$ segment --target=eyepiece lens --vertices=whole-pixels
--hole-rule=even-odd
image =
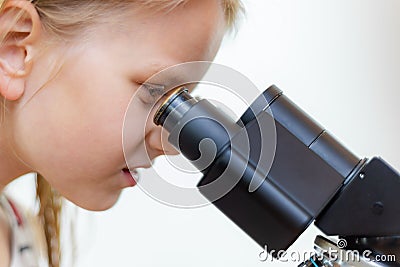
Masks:
[[[169,114],[173,109],[170,108],[171,105],[179,96],[180,95],[185,92],[187,93],[189,91],[184,87],[178,87],[178,88],[171,90],[164,95],[168,98],[166,98],[162,104],[161,104],[156,113],[153,120],[156,125],[160,125],[163,126],[165,120]]]

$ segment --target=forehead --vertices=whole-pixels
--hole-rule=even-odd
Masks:
[[[123,30],[127,36],[135,40],[136,43],[131,46],[144,44],[148,47],[147,52],[147,56],[151,57],[156,50],[174,56],[182,61],[191,61],[211,59],[219,45],[225,30],[225,17],[223,7],[220,0],[191,0],[181,4],[169,11],[163,10],[150,10],[147,8],[134,8],[130,14],[124,18],[123,26]]]
[[[150,10],[143,8],[138,8],[133,5],[131,9],[124,11],[113,17],[108,18],[104,17],[104,21],[83,37],[85,41],[83,47],[84,58],[88,58],[94,69],[106,68],[115,73],[125,73],[132,81],[140,83],[144,82],[158,72],[175,65],[186,62],[199,61],[213,61],[225,32],[225,16],[223,7],[220,0],[190,0],[168,12]],[[175,83],[182,78],[182,73],[168,72],[168,75],[158,76],[157,80],[149,81],[158,84],[164,84],[168,89],[168,82]],[[82,43],[82,39],[77,42]]]
[[[178,6],[169,12],[161,11],[155,12],[144,9],[138,10],[134,10],[133,14],[127,18],[123,31],[127,39],[131,42],[131,54],[136,54],[136,50],[140,50],[140,54],[136,57],[141,59],[140,64],[136,61],[134,66],[132,66],[132,71],[143,74],[140,80],[142,82],[159,72],[172,66],[186,62],[197,61],[212,61],[219,47],[225,32],[225,14],[220,0],[192,0]],[[164,83],[168,89],[168,81],[175,83],[184,76],[184,72],[183,68],[176,68],[159,75],[148,82],[159,83]],[[196,70],[191,70],[191,74]],[[142,69],[134,69],[139,67]],[[200,72],[204,72],[203,68]]]

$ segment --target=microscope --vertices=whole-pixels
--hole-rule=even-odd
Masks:
[[[400,266],[400,207],[395,200],[400,200],[400,174],[378,156],[370,159],[357,157],[283,94],[279,88],[272,85],[255,99],[239,120],[235,121],[208,100],[192,97],[184,86],[170,91],[154,116],[154,123],[162,127],[169,133],[168,141],[204,175],[197,186],[201,194],[211,201],[224,214],[274,257],[279,258],[304,231],[313,223],[327,236],[316,236],[313,255],[297,266],[305,267],[384,266]],[[358,257],[349,259],[347,252],[358,253]],[[337,251],[333,257],[331,251]]]

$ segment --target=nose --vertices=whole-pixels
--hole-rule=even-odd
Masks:
[[[162,128],[161,126],[157,126],[152,122],[150,122],[151,126],[151,127],[147,133],[145,139],[147,151],[151,160],[158,156],[163,155],[176,155],[180,153],[168,142],[168,135],[167,131]]]

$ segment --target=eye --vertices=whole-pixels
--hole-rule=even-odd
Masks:
[[[165,87],[165,86],[160,84],[146,83],[138,83],[140,86],[138,93],[138,96],[139,94],[141,100],[146,104],[154,104],[164,95]]]
[[[148,83],[144,83],[142,84],[152,97],[156,98],[164,95],[165,91],[165,86],[160,84]]]

